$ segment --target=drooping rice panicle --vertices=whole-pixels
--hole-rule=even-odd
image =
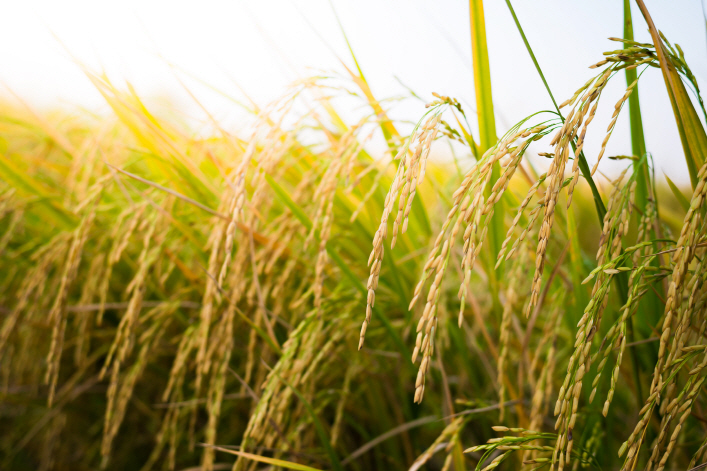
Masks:
[[[476,465],[478,469],[615,468],[684,469],[700,465],[705,449],[701,434],[705,407],[707,303],[705,177],[699,115],[705,115],[697,82],[680,47],[663,38],[658,46],[622,39],[594,68],[585,84],[547,118],[547,110],[531,115],[506,130],[492,125],[489,106],[479,106],[479,143],[459,101],[436,93],[420,121],[398,121],[387,114],[399,99],[376,100],[358,64],[345,78],[329,71],[298,81],[284,97],[263,108],[250,101],[242,106],[254,115],[252,128],[230,130],[190,93],[209,121],[195,131],[150,108],[130,86],[120,91],[104,76],[89,75],[115,116],[68,116],[3,109],[0,128],[0,397],[13,407],[3,409],[5,450],[0,467],[153,469],[197,466],[206,471],[232,466],[221,453],[238,452],[235,470],[256,470],[262,460],[275,467],[308,466],[312,469],[438,467],[444,471]],[[630,114],[632,143],[636,138],[638,81],[666,61],[681,114],[679,124],[695,165],[692,197],[687,201],[679,184],[664,190],[648,149],[632,146],[635,155],[608,157],[629,164],[597,185],[622,111]],[[462,453],[470,437],[489,433],[478,426],[499,412],[505,424],[492,429],[501,434]],[[596,166],[584,157],[596,127],[603,128]],[[600,99],[615,103],[611,119],[598,126]],[[616,98],[611,83],[634,68],[637,72]],[[435,158],[438,143],[449,144],[453,161]],[[678,93],[683,85],[696,93],[694,103]],[[490,91],[475,77],[479,95],[490,99]],[[357,314],[365,297],[367,313],[362,326]],[[360,263],[373,241],[368,270]]]
[[[657,362],[654,370],[650,393],[641,412],[642,416],[631,435],[621,448],[621,454],[627,452],[624,467],[631,466],[638,457],[638,451],[641,447],[643,442],[643,432],[654,409],[658,403],[658,399],[663,389],[672,385],[672,381],[665,375],[669,366],[676,364],[681,365],[677,358],[667,364],[666,357],[671,339],[673,321],[681,307],[685,280],[688,267],[694,256],[696,247],[703,229],[700,210],[702,208],[707,190],[707,165],[703,165],[698,174],[700,176],[685,218],[681,233],[676,245],[677,250],[673,253],[672,260],[674,264],[669,289],[666,300]],[[673,342],[677,341],[672,337]]]

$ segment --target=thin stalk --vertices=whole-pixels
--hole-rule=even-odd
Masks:
[[[632,149],[632,153],[640,159],[634,161],[634,172],[638,173],[636,188],[636,204],[641,208],[645,209],[648,204],[650,195],[650,175],[647,162],[643,157],[646,153],[646,148],[640,109],[639,92],[637,85],[629,97],[629,117]],[[624,39],[630,40],[634,39],[631,11],[630,0],[624,0]],[[633,349],[630,353],[634,371],[634,378],[640,398],[642,397],[639,377],[640,365],[637,355]],[[655,319],[659,316],[657,298],[654,293],[649,293],[648,309],[652,312],[651,319]],[[629,343],[635,342],[634,316],[631,316],[627,326],[627,339]],[[637,80],[637,72],[634,68],[625,70],[627,86],[629,86]]]
[[[606,213],[606,208],[591,175],[591,172],[583,152],[580,152],[578,165],[582,173],[589,185],[593,195],[599,221],[600,225],[603,225],[603,220]],[[519,32],[538,72],[555,107],[558,114],[564,123],[565,120],[549,87],[542,71],[515,13],[510,0],[505,1],[513,17]],[[628,298],[628,281],[624,272],[615,277],[615,278],[621,304],[625,304]],[[636,381],[636,390],[639,397],[642,397],[639,376],[639,366],[638,359],[633,348],[630,352],[632,359]],[[629,326],[629,335],[633,337],[633,328],[632,323]],[[573,150],[577,150],[574,140],[572,146]]]
[[[561,115],[561,113],[548,84],[542,72],[537,60],[531,47],[526,37],[517,17],[510,1],[511,0],[506,0],[507,5],[513,18],[519,32],[520,33],[527,50],[537,70],[550,97],[557,112]]]
[[[510,0],[505,1],[512,15],[518,30],[523,40],[527,50],[546,89],[553,103],[558,115],[564,124],[565,119],[560,110],[530,45],[526,37],[510,1]],[[579,161],[579,167],[585,179],[589,184],[600,220],[600,224],[603,224],[603,218],[606,212],[605,206],[591,175],[589,167],[583,152],[580,152]],[[576,149],[575,142],[571,142],[574,151]]]

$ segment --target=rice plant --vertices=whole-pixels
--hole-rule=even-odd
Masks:
[[[696,80],[681,49],[660,34],[642,0],[636,2],[654,42],[635,42],[629,1],[624,1],[624,36],[592,67],[587,82],[558,106],[510,3],[506,2],[555,109],[526,116],[499,138],[496,134],[482,1],[470,0],[478,136],[468,122],[474,119],[455,98],[432,93],[411,129],[389,118],[389,102],[376,99],[358,63],[342,75],[322,75],[295,82],[279,100],[265,106],[251,105],[251,128],[232,132],[213,120],[214,136],[201,137],[150,110],[132,88],[117,88],[107,76],[84,71],[112,109],[112,118],[38,113],[4,104],[0,116],[0,412],[0,466],[4,469],[294,469],[298,470],[387,469],[701,469],[707,445],[704,385],[707,366],[707,281],[706,256],[707,139],[701,119],[707,117]],[[656,177],[644,140],[637,84],[645,74],[661,73],[672,105],[692,186],[689,198],[669,180],[664,186]],[[601,163],[621,112],[629,113],[633,155],[605,157],[623,162],[623,171],[612,180],[601,176]],[[449,164],[434,159],[432,150],[446,141],[465,151]],[[585,157],[584,144],[588,132],[605,136],[598,155]],[[610,123],[594,122],[601,97],[616,105]],[[341,118],[341,107],[365,109],[353,124]],[[611,98],[608,83],[626,80],[625,94]],[[370,141],[382,136],[387,151],[372,155]],[[547,171],[539,171],[529,156],[548,158]]]

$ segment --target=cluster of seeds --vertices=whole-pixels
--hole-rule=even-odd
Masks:
[[[366,296],[366,313],[357,343],[361,350],[376,307],[378,288],[388,234],[393,249],[406,232],[429,165],[432,144],[441,136],[470,147],[476,162],[462,177],[432,242],[405,261],[429,249],[407,310],[425,298],[417,313],[412,363],[418,362],[414,401],[421,403],[436,348],[449,342],[444,320],[447,272],[458,270],[459,325],[475,347],[474,333],[481,329],[498,368],[482,356],[499,395],[500,416],[540,431],[546,420],[558,370],[564,375],[554,406],[556,435],[500,426],[495,431],[511,434],[465,450],[481,455],[478,468],[497,469],[518,450],[524,466],[565,468],[594,465],[603,432],[598,420],[592,424],[580,410],[588,374],[596,370],[588,400],[603,396],[601,377],[609,384],[601,411],[605,417],[621,401],[622,366],[632,347],[631,324],[646,302],[646,294],[665,283],[665,310],[658,326],[658,359],[636,427],[621,448],[625,470],[636,468],[648,428],[656,426],[646,469],[663,470],[692,421],[707,375],[707,287],[706,226],[707,166],[701,167],[678,240],[673,244],[660,220],[653,187],[646,206],[637,209],[638,165],[648,165],[646,156],[630,157],[634,172],[625,171],[611,183],[594,268],[584,282],[594,281],[589,302],[577,309],[577,330],[565,336],[565,319],[583,293],[565,288],[579,288],[581,253],[573,253],[577,268],[569,274],[562,260],[576,239],[569,240],[549,278],[544,271],[560,226],[570,205],[582,170],[587,181],[596,173],[625,104],[638,88],[634,79],[617,102],[592,169],[585,165],[585,138],[609,82],[621,70],[659,65],[653,45],[620,40],[626,45],[592,67],[602,69],[562,105],[569,113],[536,123],[535,115],[518,123],[485,153],[442,119],[444,111],[464,115],[458,100],[437,94],[407,140],[399,137],[378,102],[370,103],[375,113],[350,127],[341,122],[325,96],[314,93],[321,108],[291,125],[297,129],[314,128],[325,137],[322,153],[300,140],[287,121],[297,96],[314,82],[300,82],[286,97],[261,110],[249,138],[241,142],[223,130],[220,143],[188,139],[146,114],[136,96],[121,97],[103,79],[92,78],[147,151],[166,160],[155,163],[157,177],[197,199],[144,179],[139,187],[96,160],[99,154],[128,166],[127,149],[93,146],[94,135],[77,147],[52,130],[48,135],[70,159],[64,194],[20,201],[19,191],[0,181],[0,255],[12,261],[2,287],[2,324],[0,331],[0,385],[4,391],[23,383],[46,383],[50,422],[43,431],[48,456],[66,424],[62,409],[72,397],[106,381],[106,407],[99,453],[106,468],[131,402],[156,358],[161,358],[161,422],[146,469],[162,461],[174,470],[179,443],[205,442],[200,469],[213,471],[219,423],[228,398],[252,400],[241,449],[296,456],[302,448],[333,447],[331,468],[338,469],[337,452],[357,440],[348,437],[349,397],[359,394],[357,377],[390,351],[366,351],[349,362],[342,362],[361,293]],[[493,325],[499,336],[498,351],[482,322],[464,326],[467,304],[478,305],[471,289],[477,259],[482,259],[487,280],[493,268],[481,254],[492,219],[516,201],[511,180],[522,172],[529,187],[517,209],[497,257],[496,270],[509,261],[496,295],[503,304]],[[334,221],[343,213],[365,231],[381,184],[393,177],[374,233],[366,288],[340,258],[337,237],[348,232]],[[446,452],[442,470],[450,470],[469,418],[455,417],[410,468],[421,469],[440,449]],[[46,199],[69,228],[38,243],[17,240]],[[369,158],[363,149],[377,128],[383,128],[396,170]],[[551,134],[548,170],[539,176],[522,164],[530,148]],[[680,47],[665,44],[674,68],[698,89]],[[331,414],[330,443],[315,435],[311,424]],[[185,210],[184,201],[210,213],[202,219]],[[704,458],[707,442],[701,442],[690,467]],[[74,373],[67,375],[68,348],[74,348]],[[255,465],[239,457],[234,469],[255,469]],[[119,203],[103,194],[115,182]],[[343,284],[333,261],[354,280]],[[610,309],[610,293],[622,296],[617,309]],[[560,343],[574,334],[574,344],[568,352]],[[310,248],[317,256],[310,270],[306,258]],[[510,395],[517,417],[504,409]],[[330,113],[332,125],[324,124],[319,111]],[[385,326],[394,334],[401,319]],[[343,245],[360,249],[353,237]],[[359,77],[364,96],[371,92]],[[517,392],[511,373],[517,367]],[[44,363],[31,352],[41,350]],[[215,185],[208,172],[221,177]]]
[[[556,445],[554,462],[558,462],[558,469],[562,469],[569,462],[584,376],[591,366],[593,357],[590,353],[595,335],[601,326],[601,321],[609,300],[609,294],[613,277],[632,268],[622,266],[623,262],[634,252],[650,244],[644,243],[622,252],[622,241],[627,234],[635,190],[635,173],[629,180],[628,184],[623,184],[625,170],[613,183],[613,189],[605,216],[597,257],[599,266],[589,274],[585,282],[595,278],[591,299],[585,308],[584,313],[578,324],[573,353],[569,360],[568,371],[559,393],[554,412],[557,416],[556,429],[560,430],[560,438]],[[596,388],[610,349],[618,340],[620,349],[615,369],[612,375],[612,386],[604,409],[607,410],[611,402],[626,341],[626,322],[640,298],[642,286],[637,281],[628,301],[622,308],[623,314],[617,328],[613,328],[605,338],[610,340],[605,350],[605,355],[599,365],[597,375],[592,384],[593,390],[590,396],[590,403],[596,393]],[[642,270],[633,273],[639,281]]]
[[[499,346],[500,350],[497,363],[497,380],[499,391],[499,404],[504,405],[506,398],[506,363],[509,353],[509,347],[511,331],[511,323],[513,312],[519,301],[520,282],[523,278],[527,264],[527,260],[529,254],[527,250],[522,250],[518,259],[508,276],[508,286],[505,293],[505,300],[500,329]],[[499,421],[503,422],[504,416],[505,408],[501,406]]]
[[[388,231],[388,220],[395,206],[396,199],[398,203],[398,210],[394,224],[391,247],[394,247],[400,230],[404,233],[407,229],[409,215],[415,195],[417,186],[423,179],[432,143],[438,131],[437,127],[441,120],[441,113],[438,106],[431,111],[429,116],[423,124],[418,126],[407,143],[402,148],[393,160],[399,161],[399,165],[389,191],[386,196],[380,225],[374,236],[373,249],[369,258],[370,275],[367,284],[367,297],[366,316],[360,331],[359,350],[363,345],[367,328],[371,320],[375,299],[375,291],[377,287],[384,254],[384,244]]]
[[[463,417],[457,417],[448,424],[433,443],[416,459],[410,467],[410,471],[416,471],[422,468],[433,456],[437,452],[442,448],[447,454],[442,469],[444,471],[450,470],[453,462],[453,455],[451,452],[460,442],[460,434],[468,420]]]
[[[540,465],[533,468],[536,469],[553,464],[549,455],[553,451],[553,447],[545,445],[538,445],[533,443],[542,440],[552,440],[556,439],[556,435],[547,433],[542,433],[521,428],[511,428],[504,426],[494,426],[493,430],[497,432],[508,433],[515,433],[519,435],[507,435],[497,438],[489,439],[486,444],[478,445],[467,449],[465,452],[476,452],[483,451],[483,455],[479,461],[479,467],[493,455],[496,456],[484,467],[480,469],[483,471],[488,471],[496,468],[509,458],[512,452],[522,451],[523,452],[531,452],[536,454],[533,458],[524,460],[522,464],[531,465]],[[580,460],[586,462],[581,456]]]
[[[336,191],[342,176],[346,172],[347,176],[352,174],[352,167],[356,160],[357,155],[367,140],[359,140],[359,133],[365,120],[350,128],[338,141],[334,157],[322,177],[319,185],[314,193],[314,200],[318,202],[317,210],[305,244],[305,248],[310,244],[318,229],[318,251],[315,269],[315,278],[313,287],[315,308],[320,309],[322,300],[322,291],[324,283],[324,270],[327,264],[327,246],[333,221],[334,200]]]
[[[648,398],[640,413],[641,417],[629,439],[623,444],[622,451],[627,452],[624,468],[629,467],[638,459],[638,452],[642,445],[644,437],[644,431],[655,407],[660,404],[661,422],[661,433],[653,447],[651,463],[659,469],[663,468],[672,449],[682,424],[691,409],[692,400],[697,393],[704,379],[699,376],[707,363],[694,364],[688,374],[689,378],[681,393],[676,397],[678,375],[674,373],[682,368],[695,353],[705,347],[699,345],[689,346],[692,332],[688,327],[694,320],[702,329],[705,321],[705,314],[702,303],[698,311],[698,293],[704,289],[704,272],[701,261],[690,279],[689,267],[696,255],[697,247],[707,236],[702,214],[707,194],[707,163],[698,172],[698,182],[683,223],[682,230],[672,257],[672,273],[665,304],[658,357]],[[677,401],[683,395],[680,413],[684,414],[675,428],[662,458],[658,462],[658,454],[662,444],[668,437],[667,433],[673,417]],[[684,298],[688,299],[687,303],[682,302]]]
[[[560,125],[546,122],[534,127],[520,129],[522,123],[511,130],[492,148],[485,152],[466,175],[452,199],[452,206],[442,224],[412,297],[410,310],[422,295],[427,280],[432,280],[422,314],[419,320],[413,359],[422,358],[416,381],[415,401],[419,402],[424,394],[425,378],[434,348],[434,334],[438,327],[437,308],[441,295],[440,289],[451,258],[458,233],[464,234],[461,264],[463,279],[459,292],[460,305],[459,322],[461,326],[474,263],[486,236],[486,231],[494,211],[531,142],[539,140],[552,131],[556,132],[550,143],[554,152],[540,154],[551,159],[549,169],[531,185],[517,212],[499,252],[496,268],[505,260],[510,260],[519,252],[528,234],[533,233],[536,221],[541,219],[535,256],[535,268],[525,314],[529,316],[540,302],[541,286],[549,242],[561,191],[567,187],[567,208],[571,204],[573,192],[578,181],[588,127],[595,118],[601,96],[610,80],[617,72],[645,65],[659,67],[653,45],[624,41],[626,48],[606,53],[606,59],[591,68],[603,68],[559,108],[570,106],[570,111]],[[579,323],[574,347],[563,384],[559,391],[555,411],[558,434],[551,461],[559,470],[570,464],[584,376],[593,362],[598,361],[597,373],[592,382],[591,402],[597,393],[599,382],[611,352],[617,349],[617,360],[611,372],[611,384],[602,412],[607,416],[616,388],[623,357],[627,347],[629,323],[650,285],[661,279],[663,268],[655,265],[662,260],[650,238],[662,230],[655,223],[655,205],[651,196],[639,219],[636,245],[625,249],[622,243],[628,235],[636,201],[638,172],[626,179],[627,169],[611,184],[613,188],[604,217],[597,255],[598,266],[587,279],[596,278],[589,302]],[[659,358],[652,390],[662,384],[660,377],[662,364],[672,361],[690,340],[686,338],[692,318],[683,314],[675,321],[671,312],[682,312],[675,285],[680,289],[697,245],[701,241],[699,219],[695,212],[702,204],[700,197],[704,187],[699,183],[674,256],[674,280],[669,292]],[[500,325],[500,354],[498,358],[498,385],[502,404],[505,399],[505,364],[507,359],[511,313],[518,299],[517,276],[512,274]],[[625,291],[619,277],[626,271],[631,271],[623,306],[598,351],[592,353],[593,342],[609,302],[609,294],[614,281]],[[361,338],[368,323],[377,284],[388,217],[394,208],[392,202],[387,201],[381,225],[374,242],[367,314]],[[630,83],[616,104],[593,168],[585,175],[588,179],[595,174],[604,155],[622,109],[636,89],[637,79]],[[533,401],[533,421],[538,424],[546,391],[537,389]],[[407,221],[408,214],[403,203],[407,193],[403,192],[394,226],[393,245],[402,220]],[[695,278],[689,285],[695,304],[702,286]],[[673,323],[678,333],[670,353],[666,350]],[[501,162],[503,169],[499,178],[491,183],[491,169]],[[389,194],[397,195],[403,181],[397,175]],[[552,381],[543,372],[538,380],[544,389]],[[684,61],[682,51],[669,48],[674,59]],[[644,155],[630,158],[641,165],[647,165]],[[566,178],[565,170],[569,160],[573,160],[570,177]],[[514,236],[521,222],[525,225],[519,236]],[[439,97],[436,107],[447,101],[447,97]],[[555,364],[554,348],[547,360]],[[557,328],[549,328],[544,335],[548,338]],[[526,210],[535,199],[535,204],[526,216]]]
[[[83,123],[70,133],[70,139],[86,139],[82,145],[49,152],[48,165],[28,170],[42,185],[55,185],[46,200],[34,203],[2,179],[0,183],[0,254],[5,262],[23,251],[22,263],[8,263],[9,275],[3,273],[0,304],[0,394],[26,383],[35,386],[26,403],[46,407],[47,401],[59,414],[37,434],[37,443],[60,444],[66,404],[98,384],[107,391],[96,419],[103,417],[103,439],[84,445],[103,467],[115,466],[113,450],[121,441],[135,404],[148,411],[155,445],[144,469],[163,463],[174,470],[183,464],[178,449],[204,441],[201,468],[214,469],[216,445],[227,426],[223,411],[233,405],[258,412],[249,421],[243,413],[227,419],[249,429],[244,446],[304,449],[319,441],[311,435],[311,421],[293,391],[269,372],[267,364],[276,364],[281,377],[310,397],[320,387],[337,388],[338,371],[352,385],[358,370],[357,360],[343,369],[335,368],[347,332],[354,319],[355,292],[344,290],[328,256],[339,233],[355,242],[347,227],[334,219],[365,200],[371,182],[379,178],[378,165],[363,149],[387,116],[366,116],[354,127],[313,113],[291,120],[296,97],[315,82],[299,83],[286,97],[261,110],[249,138],[242,141],[220,128],[222,138],[191,138],[150,116],[134,95],[126,96],[98,78],[97,82],[125,122],[108,121],[101,133]],[[408,194],[412,202],[418,177],[423,177],[433,135],[413,146],[406,159],[418,158]],[[347,444],[346,402],[334,394],[319,404],[337,410],[333,431]],[[35,222],[43,209],[57,216],[47,227],[58,232],[28,244],[26,230],[45,230]],[[58,170],[51,168],[51,178],[42,172],[56,164],[69,172],[57,183]],[[308,141],[313,133],[324,138],[315,150]],[[307,264],[307,250],[313,246],[316,264]],[[328,96],[320,96],[321,110],[328,111]],[[435,133],[440,123],[436,120],[426,134]],[[149,159],[128,146],[149,151]]]
[[[416,342],[412,360],[415,361],[418,355],[422,353],[422,360],[416,382],[415,401],[421,401],[424,393],[425,376],[433,350],[435,329],[437,324],[437,307],[441,294],[440,287],[448,265],[451,252],[458,235],[464,226],[463,237],[464,244],[461,259],[461,269],[464,276],[458,295],[460,301],[459,324],[462,324],[466,299],[476,258],[480,252],[493,211],[494,204],[500,200],[530,143],[546,134],[548,125],[542,124],[531,128],[521,129],[515,128],[496,146],[486,152],[482,158],[465,176],[460,186],[453,195],[452,207],[443,223],[423,270],[422,276],[415,289],[409,308],[412,309],[421,295],[427,280],[432,278],[425,305],[417,327]],[[484,192],[489,185],[493,167],[506,157],[501,175],[489,192],[488,198],[484,198]]]

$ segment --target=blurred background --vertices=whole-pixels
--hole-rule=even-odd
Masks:
[[[94,71],[105,71],[116,84],[129,82],[150,105],[178,117],[196,133],[210,133],[210,123],[185,87],[227,128],[237,132],[253,117],[226,96],[245,103],[250,99],[262,105],[280,96],[292,81],[316,74],[345,72],[340,61],[354,67],[337,15],[362,69],[379,101],[408,94],[408,88],[427,101],[432,91],[458,98],[469,114],[475,111],[470,45],[468,3],[463,0],[260,0],[181,2],[139,0],[106,1],[50,1],[0,2],[0,65],[0,98],[11,102],[20,99],[35,109],[87,110],[100,115],[110,111],[76,62]],[[564,101],[594,73],[586,67],[602,59],[602,52],[618,48],[608,37],[622,35],[622,2],[599,0],[588,2],[552,0],[515,1],[515,10],[558,102]],[[503,0],[484,2],[498,135],[529,113],[552,107]],[[680,142],[660,71],[651,68],[639,83],[647,145],[655,160],[659,181],[663,172],[680,185],[689,183]],[[656,23],[671,42],[680,44],[701,87],[707,88],[707,46],[703,8],[699,0],[646,1]],[[387,101],[393,118],[415,122],[424,111],[422,100]],[[623,113],[606,155],[630,154],[627,113]],[[622,95],[624,82],[616,80],[604,97],[598,119],[606,123],[616,101]],[[597,127],[584,148],[591,166],[602,138],[603,125]],[[637,41],[651,42],[643,18],[634,6],[634,28]],[[602,168],[606,174],[615,173],[619,163],[607,162]],[[339,109],[345,115],[357,110]],[[444,149],[436,150],[443,159]]]

